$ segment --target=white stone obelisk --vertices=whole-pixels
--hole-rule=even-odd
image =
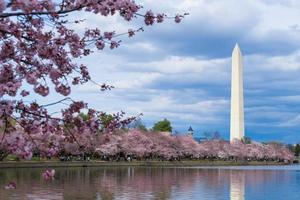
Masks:
[[[237,139],[241,140],[244,136],[244,104],[243,83],[243,61],[242,54],[241,52],[238,44],[236,44],[234,49],[232,53],[232,69],[231,90],[231,109],[230,130],[230,141]]]

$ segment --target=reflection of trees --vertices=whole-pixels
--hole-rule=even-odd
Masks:
[[[65,169],[61,168],[56,170],[56,179],[53,181],[45,182],[41,177],[42,169],[10,169],[0,170],[0,199],[8,200],[13,199],[12,194],[20,198],[13,198],[22,200],[33,199],[66,200],[81,199],[89,200],[100,199],[108,200],[113,199],[155,199],[160,200],[177,198],[180,199],[187,199],[186,195],[192,193],[196,195],[197,199],[205,199],[207,194],[213,199],[218,199],[229,192],[228,196],[233,200],[244,200],[245,192],[260,191],[266,185],[272,181],[291,178],[284,173],[279,171],[249,170],[244,171],[240,170],[212,169],[170,168],[147,168],[127,167],[119,168],[116,167],[112,168],[69,168]],[[17,189],[9,191],[3,190],[3,186],[11,181],[17,182]],[[247,182],[247,191],[245,188],[245,182]]]
[[[18,193],[18,194],[21,198],[18,199],[26,200],[30,198],[33,199],[33,198],[37,199],[32,195],[31,191],[36,189],[40,190],[39,189],[44,186],[41,186],[42,184],[41,174],[42,170],[36,169],[1,169],[0,172],[0,199],[2,200],[3,199],[8,200],[12,198],[11,195],[14,193]],[[16,190],[8,191],[4,191],[3,188],[7,183],[12,181],[16,183],[17,184],[17,188]],[[47,197],[43,196],[45,200]]]
[[[171,193],[171,188],[179,185],[183,188],[187,188],[191,187],[195,183],[190,179],[196,171],[192,172],[189,170],[177,169],[155,168],[132,168],[122,168],[117,170],[113,169],[107,169],[103,170],[102,175],[97,177],[94,181],[96,186],[98,190],[102,190],[114,192],[115,197],[132,198],[138,199],[142,199],[145,194],[153,199],[170,199]]]
[[[0,187],[3,187],[8,182],[14,180],[17,184],[18,189],[13,192],[23,197],[24,200],[32,198],[38,199],[39,197],[45,199],[63,199],[67,200],[80,199],[92,200],[93,199],[113,199],[117,198],[134,199],[142,199],[146,196],[152,199],[170,199],[171,195],[172,187],[182,191],[187,191],[190,187],[194,186],[197,179],[198,174],[197,170],[169,168],[135,168],[130,167],[126,168],[80,168],[58,169],[56,171],[56,178],[54,181],[46,182],[42,180],[40,175],[42,170],[25,170],[21,169],[15,170],[6,170],[6,174],[1,171],[0,176],[1,183]],[[1,191],[0,198],[9,200],[10,191]],[[52,192],[56,194],[51,196]]]
[[[40,174],[42,170],[32,169],[34,170],[25,170],[21,169],[15,170],[4,170],[9,172],[0,174],[1,179],[1,188],[6,183],[12,180],[16,180],[18,187],[17,193],[25,197],[37,198],[52,199],[63,199],[67,200],[80,199],[92,200],[93,199],[104,199],[106,200],[118,198],[133,199],[145,199],[145,195],[149,199],[156,199],[158,200],[171,199],[172,192],[176,191],[183,194],[192,189],[200,184],[203,190],[216,196],[223,195],[222,190],[228,183],[228,173],[222,170],[200,169],[168,168],[140,168],[126,167],[122,168],[78,168],[56,169],[56,180],[45,183],[41,178]],[[1,198],[9,200],[8,196]],[[48,198],[51,193],[56,194]]]

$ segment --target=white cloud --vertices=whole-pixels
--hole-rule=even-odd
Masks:
[[[175,126],[179,127],[193,123],[206,129],[207,125],[214,125],[223,129],[228,127],[230,105],[229,104],[231,59],[230,61],[231,42],[242,40],[241,50],[246,52],[244,69],[246,98],[246,128],[251,130],[262,125],[261,132],[267,127],[300,127],[299,106],[295,106],[299,101],[299,90],[300,54],[299,43],[300,1],[296,0],[277,1],[265,0],[170,0],[159,1],[143,0],[143,4],[154,11],[163,12],[171,15],[186,12],[190,13],[182,23],[175,26],[173,22],[167,21],[163,24],[149,27],[129,40],[125,36],[121,38],[124,42],[119,48],[113,51],[109,49],[80,60],[89,67],[93,80],[114,85],[116,89],[100,94],[99,87],[92,84],[88,84],[74,88],[72,95],[75,99],[82,99],[97,109],[112,112],[123,110],[130,115],[144,113],[143,120],[154,122],[165,117],[171,120]],[[83,31],[87,27],[99,27],[101,31],[114,30],[125,33],[129,28],[141,26],[141,19],[134,20],[132,24],[124,21],[118,16],[105,18],[90,14],[81,16],[87,20],[81,24],[74,24],[74,28],[79,31]],[[273,53],[273,46],[264,50],[266,44],[275,45],[276,48],[284,49],[283,53]],[[224,50],[218,57],[215,53]],[[294,46],[299,47],[295,52]],[[276,132],[275,128],[269,132]],[[198,53],[198,48],[203,47]]]
[[[266,63],[267,67],[284,71],[295,71],[300,70],[300,53],[299,51],[287,56],[275,56],[268,59],[266,59]]]
[[[172,74],[195,73],[199,74],[199,76],[204,73],[208,71],[212,71],[216,73],[222,73],[223,69],[227,64],[228,67],[229,59],[199,59],[192,57],[170,56],[168,56],[162,60],[149,62],[145,63],[133,63],[129,65],[130,67],[139,68],[140,70],[153,71],[163,73]]]
[[[136,108],[140,108],[140,110],[144,115],[148,119],[152,119],[157,120],[163,118],[167,118],[173,121],[179,121],[191,123],[206,124],[216,123],[223,119],[215,115],[221,112],[228,108],[228,101],[223,99],[217,100],[199,100],[195,103],[187,104],[184,102],[176,102],[173,96],[163,95],[156,94],[156,96],[154,96],[147,101],[131,102],[134,106],[133,110],[136,110]],[[130,111],[131,110],[132,106],[129,106]]]
[[[131,75],[130,76],[128,72],[127,75],[127,79],[125,80],[116,80],[113,84],[116,88],[121,89],[129,89],[138,88],[142,88],[147,84],[152,83],[156,79],[161,76],[159,73],[131,73]]]
[[[153,53],[161,50],[155,46],[155,45],[148,42],[135,42],[131,44],[126,44],[125,43],[124,48],[134,51],[141,51],[145,53]]]
[[[280,96],[276,98],[279,100],[288,102],[299,103],[300,101],[300,95],[289,95],[285,96]]]
[[[278,126],[283,127],[298,127],[300,124],[300,116],[299,114],[290,119],[286,121],[279,124]]]

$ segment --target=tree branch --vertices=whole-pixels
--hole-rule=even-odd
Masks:
[[[18,37],[16,36],[12,33],[8,31],[0,29],[0,33],[1,32],[4,34],[8,34],[15,37]],[[21,36],[21,38],[22,38],[29,41],[33,42],[37,42],[36,41],[30,38],[25,36]]]
[[[0,18],[5,18],[15,16],[21,16],[38,15],[45,15],[56,14],[60,15],[61,14],[65,14],[79,10],[87,6],[78,6],[80,7],[76,7],[72,9],[64,10],[55,11],[53,12],[49,11],[33,12],[26,13],[22,12],[6,13],[4,13],[0,14]]]
[[[43,105],[40,106],[42,107],[46,107],[58,104],[59,103],[63,103],[61,102],[69,100],[73,102],[75,101],[73,100],[69,97],[68,97],[66,98],[65,98],[56,102]]]
[[[2,144],[4,140],[6,134],[8,123],[7,116],[5,112],[4,114],[5,122],[5,126],[3,131],[3,135],[1,141],[0,145],[1,144]]]

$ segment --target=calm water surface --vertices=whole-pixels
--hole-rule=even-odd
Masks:
[[[0,169],[0,200],[77,200],[82,199],[86,200],[135,199],[141,200],[146,199],[170,199],[179,200],[183,199],[208,200],[300,200],[300,165],[295,166],[267,167],[241,167],[201,168],[197,167],[185,168],[137,168],[133,167],[113,168],[56,168],[56,179],[52,181],[44,181],[41,176],[42,169]],[[4,190],[4,185],[13,180],[17,185],[17,189],[13,190]]]

